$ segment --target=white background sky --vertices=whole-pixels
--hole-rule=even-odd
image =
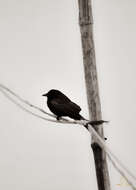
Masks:
[[[70,0],[60,0],[56,1],[50,0],[0,0],[0,82],[6,85],[26,99],[39,106],[47,110],[46,101],[41,95],[51,89],[54,88],[61,90],[65,93],[74,101],[82,107],[82,115],[88,117],[84,77],[82,59],[82,53],[79,28],[78,23],[78,1]],[[81,126],[60,125],[43,121],[25,113],[0,94],[0,150],[1,154],[0,159],[0,189],[5,190],[83,190],[97,189],[94,164],[92,151],[90,147],[90,134]],[[94,32],[98,74],[102,107],[103,119],[110,120],[110,122],[105,128],[105,135],[108,139],[107,143],[113,151],[132,171],[136,175],[135,163],[136,157],[136,151],[135,146],[136,140],[135,135],[136,133],[135,120],[136,111],[135,106],[136,88],[135,84],[136,76],[136,34],[136,0],[95,0],[93,2],[94,24]],[[112,190],[120,189],[129,190],[130,187],[116,185],[122,182],[119,175],[110,164],[109,169],[111,178]]]

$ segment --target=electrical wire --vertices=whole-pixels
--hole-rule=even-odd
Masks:
[[[58,123],[77,124],[82,125],[86,125],[87,123],[87,121],[72,121],[62,118],[63,119],[58,121],[56,120],[50,119],[43,117],[38,114],[34,113],[31,111],[27,109],[15,100],[9,96],[11,95],[7,94],[9,93],[15,97],[23,103],[24,103],[32,108],[33,108],[45,114],[54,118],[55,116],[51,114],[48,113],[42,109],[37,106],[36,106],[25,100],[11,90],[5,86],[1,84],[0,85],[0,90],[3,94],[6,97],[20,108],[30,114],[41,119],[52,122]],[[129,176],[135,180],[136,183],[136,178],[122,162],[116,157],[105,143],[105,142],[100,136],[94,129],[90,124],[87,125],[91,126],[89,128],[92,134],[98,139],[99,143],[99,144],[107,154],[108,159],[109,159],[116,170],[125,178],[128,183],[132,188],[134,190],[136,190],[136,188],[130,180],[125,174],[119,167],[120,166]],[[117,162],[119,166],[117,166],[116,162],[115,164],[115,160]]]

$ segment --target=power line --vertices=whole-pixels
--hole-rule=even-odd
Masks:
[[[70,124],[77,124],[82,125],[84,124],[84,120],[83,122],[77,121],[71,121],[67,119],[65,119],[61,117],[61,119],[59,121],[57,120],[50,119],[43,117],[38,114],[34,113],[23,106],[15,100],[9,96],[7,92],[6,92],[2,89],[0,88],[0,90],[6,98],[7,98],[17,106],[24,111],[25,111],[30,114],[46,121],[55,122],[55,123]],[[56,118],[55,116],[49,113],[48,113],[40,108],[36,106],[21,98],[19,98],[19,96],[12,91],[7,88],[4,88],[5,90],[9,92],[18,99],[22,102],[26,104],[31,107],[35,108],[36,110],[41,111],[41,112],[54,118]],[[1,84],[0,87],[1,87],[3,88]]]
[[[130,172],[128,168],[124,166],[120,160],[115,156],[109,148],[110,147],[107,147],[105,143],[101,137],[99,135],[93,128],[90,124],[90,129],[91,131],[98,140],[99,140],[100,144],[100,145],[104,150],[107,154],[107,156],[116,170],[123,176],[121,177],[124,177],[128,183],[132,188],[134,190],[136,190],[136,188],[133,184],[128,178],[125,174],[117,165],[112,158],[112,156],[115,160],[122,168],[123,169],[128,173],[128,175],[132,177],[135,181],[136,183],[136,177]]]
[[[37,110],[38,110],[43,113],[50,116],[55,118],[55,115],[48,113],[44,110],[40,108],[39,107],[32,104],[28,101],[24,99],[10,89],[5,86],[6,85],[0,84],[0,86],[1,88],[6,90],[8,92],[14,96],[19,100],[29,106]]]
[[[54,118],[55,116],[46,112],[40,108],[36,106],[25,100],[8,88],[1,84],[0,85],[0,90],[6,98],[7,98],[17,106],[24,111],[38,118],[48,121],[57,123],[70,124],[77,124],[82,125],[82,126],[87,124],[87,121],[73,121],[67,120],[63,118],[59,121],[51,119],[46,118],[41,116],[38,114],[34,113],[23,106],[15,100],[12,98],[11,98],[9,94],[13,95],[15,97],[23,103],[27,104],[30,107],[32,107],[39,111],[40,111],[45,114]],[[133,184],[124,173],[117,165],[114,161],[115,160],[126,173],[132,178],[136,181],[136,177],[130,172],[128,168],[124,166],[120,160],[116,157],[105,143],[105,142],[100,136],[94,129],[90,124],[88,124],[90,129],[90,130],[94,136],[98,139],[100,145],[104,150],[106,152],[109,159],[116,170],[125,178],[128,183],[132,188],[134,190],[136,190],[136,189]]]

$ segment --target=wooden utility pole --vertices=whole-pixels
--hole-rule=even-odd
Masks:
[[[87,95],[90,120],[101,120],[102,118],[101,113],[101,109],[99,93],[97,75],[96,66],[95,51],[93,37],[93,20],[92,13],[91,0],[78,0],[79,8],[79,21],[81,36],[82,43],[83,55],[84,68],[86,85]],[[110,190],[110,183],[108,170],[106,158],[106,154],[99,145],[97,140],[92,134],[92,142],[91,146],[93,150],[95,163],[96,172],[98,188],[100,190]],[[95,126],[95,129],[100,136],[104,139],[103,129],[102,126]]]

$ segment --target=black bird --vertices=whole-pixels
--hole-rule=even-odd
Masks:
[[[79,106],[70,100],[68,97],[58,90],[53,89],[48,92],[48,93],[41,95],[43,96],[47,96],[47,104],[50,110],[57,116],[57,120],[58,120],[63,116],[67,116],[75,120],[84,120],[88,121],[88,124],[95,125],[99,125],[107,121],[100,120],[98,121],[91,121],[87,120],[80,115],[79,113],[81,110],[80,106]],[[87,124],[85,127],[88,128]]]
[[[80,120],[85,119],[78,113],[82,110],[81,109],[78,105],[71,101],[68,97],[58,90],[55,90],[53,89],[48,92],[49,93],[43,94],[43,96],[47,96],[47,104],[48,106],[51,111],[52,112],[57,116],[57,120],[58,120],[63,116],[67,116],[75,120]]]

